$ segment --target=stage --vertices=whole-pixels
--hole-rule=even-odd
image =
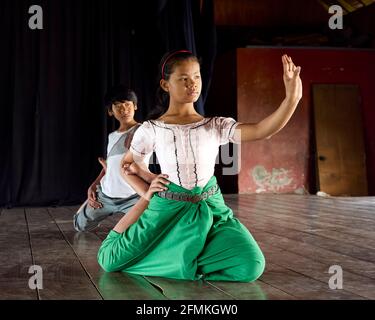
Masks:
[[[250,300],[311,299],[318,300],[375,299],[375,197],[340,198],[336,197],[323,198],[311,195],[287,195],[260,194],[256,195],[225,195],[226,202],[233,210],[235,214],[248,228],[258,242],[266,257],[266,271],[255,283],[241,283],[194,281],[180,281],[160,278],[136,276],[123,273],[104,273],[97,262],[96,255],[101,242],[120,216],[111,216],[94,233],[78,233],[73,230],[72,217],[78,206],[70,207],[16,208],[0,210],[0,250],[1,254],[0,275],[0,299],[26,299],[37,300],[66,299],[110,300],[114,299],[133,300]],[[30,289],[30,278],[34,275],[28,271],[31,265],[40,266],[42,271],[42,288]],[[342,270],[342,289],[330,289],[330,278],[338,274],[329,272],[330,266],[339,266]]]

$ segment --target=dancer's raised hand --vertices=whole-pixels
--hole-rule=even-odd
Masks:
[[[283,69],[284,73],[283,72],[283,77],[286,93],[286,98],[295,101],[300,100],[302,96],[302,82],[300,77],[301,67],[295,65],[291,57],[286,54],[282,56]]]

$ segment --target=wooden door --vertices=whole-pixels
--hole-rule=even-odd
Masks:
[[[362,122],[362,112],[360,106],[360,98],[358,86],[352,85],[313,85],[313,95],[317,165],[318,190],[322,191],[335,196],[368,196],[366,172],[366,163],[364,141],[364,132]]]

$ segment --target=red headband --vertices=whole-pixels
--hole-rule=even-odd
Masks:
[[[180,51],[176,51],[172,53],[165,59],[163,64],[162,67],[162,79],[164,79],[164,69],[165,65],[168,61],[170,58],[179,53],[188,53],[192,54],[192,52],[187,50],[178,50]]]

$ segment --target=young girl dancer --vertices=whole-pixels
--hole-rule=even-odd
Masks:
[[[198,59],[190,52],[183,50],[164,55],[160,65],[161,104],[168,109],[157,119],[144,122],[135,134],[129,151],[123,159],[123,177],[142,197],[129,213],[120,220],[104,241],[98,253],[98,261],[105,271],[122,271],[142,275],[194,280],[198,279],[248,282],[256,280],[263,272],[265,265],[265,259],[258,245],[247,229],[234,217],[231,209],[226,206],[214,175],[215,160],[220,146],[229,142],[237,143],[268,138],[283,128],[291,117],[302,95],[302,84],[299,76],[301,68],[295,66],[291,58],[285,54],[282,58],[286,96],[277,110],[257,124],[239,123],[233,119],[221,117],[205,118],[195,111],[194,105],[200,94],[202,84]],[[150,173],[140,161],[155,150],[163,174],[156,176]],[[132,163],[140,163],[139,168]]]
[[[74,228],[78,231],[90,231],[96,228],[105,219],[109,216],[115,213],[127,213],[135,204],[140,199],[137,194],[119,175],[119,168],[121,160],[130,147],[130,142],[134,134],[140,125],[134,119],[134,115],[137,108],[137,97],[135,92],[122,85],[117,85],[110,89],[105,98],[105,104],[107,108],[109,116],[115,117],[119,124],[119,128],[108,135],[107,160],[99,158],[99,162],[102,164],[103,168],[98,176],[88,189],[88,198],[78,210],[73,219]]]

